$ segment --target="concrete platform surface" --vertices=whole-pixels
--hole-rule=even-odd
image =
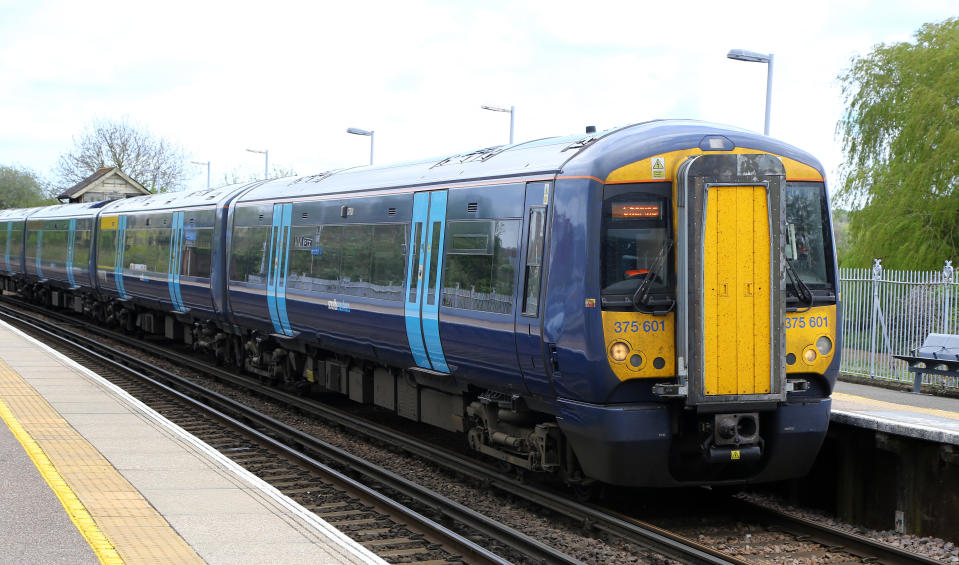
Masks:
[[[386,563],[341,532],[109,382],[44,345],[0,321],[0,417],[0,485],[0,560],[4,563],[196,563],[228,564],[323,563]]]
[[[946,444],[959,445],[959,399],[912,393],[839,381],[833,394],[832,421],[899,435]]]
[[[4,563],[13,564],[43,563],[53,565],[94,565],[100,562],[89,545],[71,521],[64,508],[20,443],[6,425],[0,425],[0,519],[0,554]]]

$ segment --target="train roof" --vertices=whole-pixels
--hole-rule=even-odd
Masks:
[[[658,154],[676,150],[698,147],[705,136],[720,135],[731,141],[735,146],[767,151],[803,162],[823,172],[821,164],[811,155],[783,142],[739,128],[689,120],[657,120],[599,132],[541,139],[509,145],[496,146],[443,157],[399,164],[335,170],[315,175],[271,180],[247,191],[238,198],[239,203],[360,192],[388,188],[411,187],[466,182],[473,180],[559,174],[596,176],[601,179],[616,168]]]
[[[194,191],[175,192],[155,194],[128,198],[114,201],[102,209],[104,214],[160,210],[209,206],[213,207],[220,206],[237,193],[264,181],[256,181],[257,182],[230,185]]]
[[[109,199],[104,201],[77,203],[58,204],[40,208],[29,216],[29,220],[46,219],[73,218],[92,217],[96,216],[101,208],[110,203]]]
[[[31,208],[23,208],[0,210],[0,221],[22,221],[32,214],[43,208],[41,207],[35,207]]]

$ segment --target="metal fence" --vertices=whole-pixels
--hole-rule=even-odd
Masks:
[[[914,376],[908,372],[908,363],[894,358],[896,354],[907,355],[920,345],[929,333],[959,333],[959,289],[951,262],[947,260],[941,271],[900,271],[883,269],[880,260],[876,260],[872,269],[840,269],[840,283],[843,319],[843,345],[840,372],[867,377],[912,383]],[[928,374],[923,376],[923,384],[959,389],[959,378]]]

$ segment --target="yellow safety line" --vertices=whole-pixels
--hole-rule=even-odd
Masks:
[[[70,518],[103,565],[122,565],[124,562],[110,542],[99,528],[82,503],[60,474],[39,445],[25,429],[4,401],[0,398],[0,416],[27,453],[44,479],[58,498]]]
[[[834,392],[833,395],[834,400],[858,404],[859,406],[848,407],[849,410],[876,409],[884,409],[906,412],[910,411],[955,420],[959,420],[959,413],[951,411],[908,405],[902,405],[898,404],[845,393]],[[843,408],[834,404],[834,408]]]

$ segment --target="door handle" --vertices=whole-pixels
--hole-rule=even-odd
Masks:
[[[551,371],[554,374],[559,374],[560,372],[559,366],[558,353],[556,345],[549,342],[547,345],[549,353],[549,359]]]

